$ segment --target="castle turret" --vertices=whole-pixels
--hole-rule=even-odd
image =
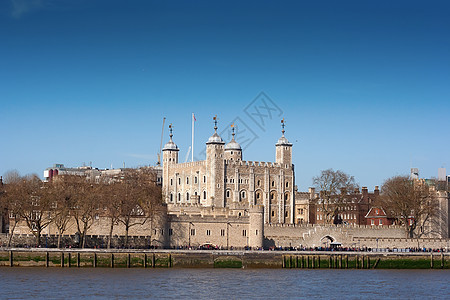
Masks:
[[[206,200],[205,204],[208,206],[213,206],[224,207],[224,189],[223,185],[224,179],[224,167],[225,169],[224,160],[224,142],[217,132],[217,115],[213,118],[215,125],[214,130],[214,134],[209,138],[206,144],[206,170],[207,174],[206,177],[207,181]]]
[[[224,156],[226,160],[234,161],[238,161],[242,160],[242,149],[239,143],[236,142],[235,137],[235,128],[234,124],[231,125],[232,129],[232,139],[225,147]]]
[[[258,249],[263,247],[264,235],[264,205],[256,205],[250,207],[249,212],[249,243],[248,245],[254,249]]]
[[[285,132],[284,127],[285,129],[285,124],[284,120],[285,119],[281,120],[282,128],[282,135],[278,141],[276,145],[276,163],[278,163],[282,165],[288,165],[289,168],[292,164],[292,145],[287,139],[284,134]]]
[[[171,200],[174,201],[172,194],[172,199],[170,199],[169,192],[169,166],[178,163],[178,154],[179,150],[177,146],[172,139],[173,135],[172,130],[172,124],[169,125],[170,138],[169,142],[165,144],[164,148],[162,149],[163,153],[163,188],[162,190],[167,203]]]

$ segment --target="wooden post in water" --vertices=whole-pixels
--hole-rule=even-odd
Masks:
[[[443,269],[445,265],[445,261],[443,252],[441,252],[441,269]]]
[[[69,252],[68,255],[68,266],[70,269],[71,265],[71,252]]]
[[[300,257],[301,261],[301,266],[299,267],[304,268],[304,260],[303,256]]]
[[[318,260],[318,265],[317,263],[319,270],[321,266],[320,265],[320,255],[317,256]]]
[[[313,255],[312,258],[312,269],[316,268],[315,267],[315,255]]]
[[[77,252],[77,257],[76,261],[78,269],[80,266],[80,254],[81,253]]]
[[[310,267],[310,257],[308,254],[307,258],[307,262],[306,262],[308,270]]]
[[[339,255],[339,268],[342,269],[343,267],[342,255],[343,254]]]
[[[46,259],[46,267],[49,267],[49,254],[47,251],[45,255]]]
[[[334,266],[337,270],[338,266],[338,258],[336,254],[334,257]]]
[[[13,251],[10,251],[9,254],[9,261],[10,267],[13,267]]]
[[[152,268],[155,268],[155,253],[153,253],[152,258]]]
[[[282,259],[282,268],[285,268],[286,266],[285,260],[285,256],[283,254]]]
[[[147,255],[145,252],[144,257],[144,268],[147,268]]]
[[[114,253],[111,253],[111,259],[110,257],[111,261],[111,268],[114,268]]]
[[[332,257],[330,254],[329,259],[329,268],[332,268]]]
[[[172,266],[172,262],[171,255],[169,252],[168,257],[168,267],[171,268]]]
[[[130,268],[131,262],[131,255],[129,252],[127,255],[127,268]]]
[[[430,256],[430,267],[432,270],[433,266],[433,253],[431,253]]]
[[[346,263],[345,268],[348,269],[348,255],[346,255],[345,260],[345,265]]]
[[[96,268],[97,266],[97,256],[96,252],[94,252],[93,261],[93,267]]]
[[[60,259],[61,257],[61,267],[64,267],[64,252],[61,252]]]
[[[370,258],[368,255],[367,260],[367,269],[370,269]]]

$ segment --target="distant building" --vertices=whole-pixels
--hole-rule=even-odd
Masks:
[[[84,166],[71,168],[63,166],[65,164],[54,164],[53,166],[45,169],[44,172],[44,181],[47,182],[51,181],[55,176],[62,175],[69,175],[84,176],[88,179],[98,183],[100,180],[100,178],[111,178],[118,177],[123,172],[124,168],[112,169],[104,169],[94,168],[90,166]],[[157,182],[160,186],[162,183],[162,167],[156,166],[150,166],[156,172],[157,176]]]
[[[357,189],[351,193],[346,193],[342,195],[336,195],[336,197],[341,199],[338,201],[330,200],[329,203],[318,194],[315,201],[311,201],[309,211],[310,214],[309,219],[310,224],[341,224],[364,225],[366,224],[366,215],[376,199],[379,195],[379,189],[376,185],[373,193],[369,193],[367,187],[362,188],[361,192]],[[329,214],[327,217],[327,212],[333,212],[335,219],[331,220]]]

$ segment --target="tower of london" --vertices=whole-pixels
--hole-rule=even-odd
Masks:
[[[256,206],[264,206],[263,220],[265,224],[294,224],[294,198],[295,174],[292,162],[292,145],[285,136],[284,119],[282,123],[282,134],[275,145],[275,162],[260,162],[243,160],[243,151],[237,140],[233,127],[232,139],[227,144],[217,133],[217,121],[214,117],[214,132],[206,143],[206,159],[202,161],[179,163],[178,157],[179,149],[173,140],[173,133],[170,125],[170,139],[163,148],[163,194],[169,209],[173,207],[190,206],[208,207],[212,209],[225,208],[230,214],[235,216],[248,215],[249,208]]]

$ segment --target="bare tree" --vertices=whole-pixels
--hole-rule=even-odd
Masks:
[[[143,225],[148,219],[152,217],[154,210],[154,205],[161,201],[161,193],[159,189],[156,185],[155,174],[149,169],[142,168],[138,170],[132,169],[124,171],[120,187],[117,191],[118,199],[120,203],[120,214],[118,219],[125,227],[125,247],[128,247],[129,228],[138,225]]]
[[[405,228],[406,233],[408,238],[419,237],[426,233],[424,229],[431,219],[436,215],[437,209],[435,194],[424,181],[410,179],[408,176],[396,176],[386,180],[383,185],[381,191],[381,196],[378,201],[388,214],[397,219]]]
[[[97,208],[99,208],[98,185],[92,184],[82,177],[78,177],[73,183],[74,193],[74,198],[72,203],[72,207],[71,211],[76,223],[77,227],[77,232],[80,238],[79,245],[80,248],[84,248],[86,243],[86,235],[88,230],[90,229],[97,214]]]
[[[328,170],[323,170],[319,176],[313,177],[313,184],[320,193],[320,197],[316,201],[316,205],[320,208],[324,215],[325,223],[332,223],[338,224],[339,222],[338,215],[339,217],[339,207],[343,206],[345,202],[344,201],[349,194],[353,193],[355,189],[360,187],[355,181],[354,177],[349,175],[344,172],[339,170],[335,171],[332,169],[326,169]]]
[[[120,216],[121,210],[121,203],[118,198],[120,197],[120,193],[121,183],[117,182],[106,183],[106,182],[101,185],[101,204],[105,211],[106,216],[109,220],[110,225],[109,232],[107,248],[109,249],[111,248],[112,238],[114,226],[118,224]]]
[[[20,215],[22,208],[22,200],[25,196],[23,195],[23,191],[21,187],[23,183],[21,177],[17,171],[7,171],[3,177],[4,184],[3,189],[3,195],[0,199],[0,203],[2,210],[6,212],[6,216],[9,220],[9,235],[8,242],[7,246],[10,247],[14,233],[16,227],[20,220]],[[13,222],[11,225],[11,221]]]
[[[57,247],[60,248],[62,236],[66,230],[71,218],[71,209],[73,208],[76,197],[77,190],[75,188],[78,178],[77,176],[69,175],[64,175],[53,178],[53,182],[47,183],[49,192],[48,194],[50,198],[51,206],[51,216],[53,223],[56,227],[58,231],[58,236]]]
[[[22,196],[20,200],[21,204],[20,217],[23,219],[30,230],[36,238],[36,244],[39,248],[41,244],[41,233],[52,221],[49,215],[51,200],[50,202],[49,189],[42,182],[37,175],[33,174],[25,177],[22,179],[22,183],[20,187],[22,189],[20,193]]]

